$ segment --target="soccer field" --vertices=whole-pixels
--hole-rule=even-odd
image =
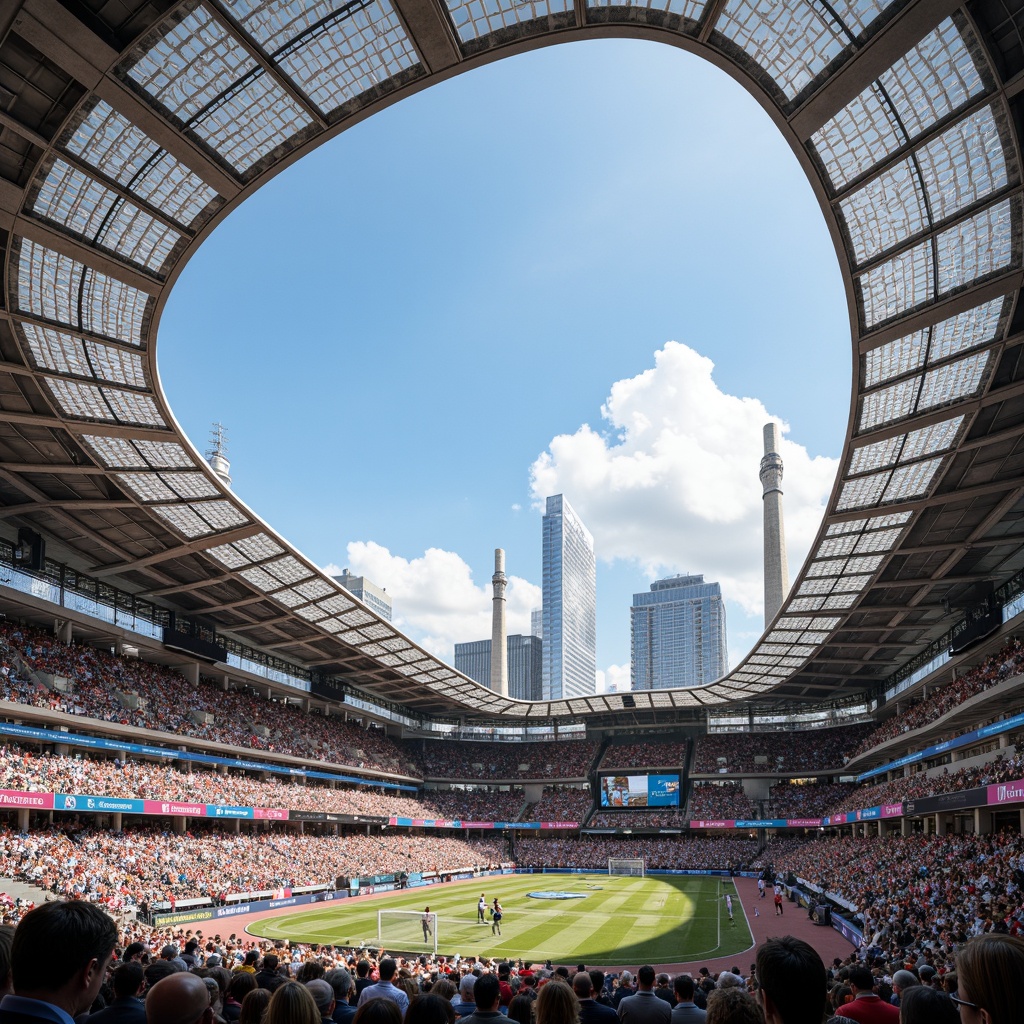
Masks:
[[[482,878],[463,884],[407,890],[361,901],[344,900],[257,922],[247,930],[264,938],[333,945],[378,947],[378,910],[422,911],[427,904],[437,916],[438,952],[446,955],[469,954],[598,966],[661,964],[732,955],[754,944],[741,904],[730,879],[705,876],[662,876],[641,878],[595,874],[587,875],[511,875]],[[384,949],[403,953],[428,952],[417,916],[385,918]],[[492,934],[491,923],[477,923],[476,902],[483,891],[489,904],[496,895],[504,910],[500,936]],[[579,894],[581,898],[559,899],[534,898],[527,894],[561,892]],[[724,896],[733,895],[734,923],[729,923]]]

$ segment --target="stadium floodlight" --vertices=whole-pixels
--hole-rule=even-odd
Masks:
[[[436,954],[438,949],[438,923],[437,914],[433,912],[394,910],[379,910],[377,914],[378,931],[377,936],[378,945],[382,948],[416,952],[427,951]]]
[[[608,875],[620,875],[643,878],[646,877],[645,862],[644,858],[616,858],[610,857],[608,860]]]

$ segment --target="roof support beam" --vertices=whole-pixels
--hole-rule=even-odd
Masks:
[[[449,68],[461,61],[461,51],[457,38],[446,14],[435,0],[392,0],[392,5],[423,64],[433,74]]]
[[[797,110],[789,123],[801,142],[809,139],[827,120],[835,115],[943,21],[962,6],[962,0],[929,0],[923,3],[911,4],[895,16]]]
[[[93,570],[93,574],[100,577],[142,567],[164,561],[202,552],[207,549],[250,537],[263,531],[261,526],[255,524],[205,537],[137,559],[97,568]],[[223,574],[206,581],[211,583],[226,578],[235,579],[234,574]]]

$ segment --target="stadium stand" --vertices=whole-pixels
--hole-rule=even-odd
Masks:
[[[815,773],[841,769],[865,735],[872,731],[871,723],[859,723],[848,727],[814,731],[814,742],[806,742],[806,737],[798,732],[774,732],[714,733],[699,737],[695,745],[694,759],[691,772],[695,774],[779,773],[792,774]]]
[[[972,698],[1003,681],[1019,674],[1024,658],[1024,644],[1014,637],[996,653],[978,665],[958,675],[956,679],[932,691],[927,698],[895,714],[864,738],[852,752],[851,759],[858,757],[881,744],[931,723]]]

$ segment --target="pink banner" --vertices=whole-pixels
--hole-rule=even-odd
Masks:
[[[735,827],[735,819],[731,820],[695,820],[691,821],[691,828],[731,828]]]
[[[0,790],[0,806],[39,809],[54,809],[54,795],[50,793],[36,793],[7,790]]]
[[[1024,801],[1024,780],[1017,780],[1012,782],[989,785],[987,789],[987,803],[990,805],[994,804],[1013,803]]]
[[[254,818],[259,819],[288,820],[289,814],[288,809],[270,808],[262,808],[256,807],[254,810]]]
[[[192,817],[207,817],[207,808],[205,804],[185,803],[170,801],[159,801],[145,800],[143,813]]]
[[[901,817],[903,813],[903,803],[897,803],[895,804],[886,804],[882,806],[881,813],[881,818],[886,818]]]

